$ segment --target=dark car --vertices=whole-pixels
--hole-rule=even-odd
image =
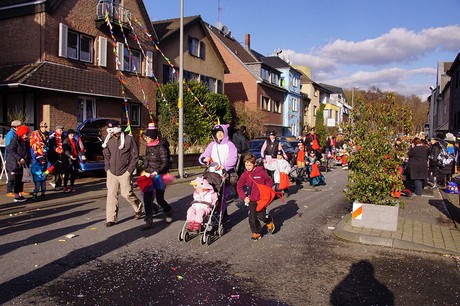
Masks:
[[[285,141],[289,143],[295,150],[296,153],[298,149],[298,145],[299,141],[296,137],[292,136],[281,136],[278,138],[282,141]]]
[[[77,126],[76,131],[75,138],[80,137],[83,143],[85,150],[85,154],[86,160],[84,161],[81,160],[81,172],[94,171],[100,171],[104,170],[104,159],[102,151],[102,144],[104,140],[103,138],[102,131],[106,126],[109,119],[105,118],[92,118],[86,120]]]
[[[263,145],[266,139],[265,139],[259,138],[261,139],[254,139],[249,141],[249,153],[254,154],[258,160],[261,156],[260,152]],[[290,163],[296,153],[295,148],[292,147],[290,143],[285,140],[280,139],[280,142],[283,149],[287,156],[287,159]]]

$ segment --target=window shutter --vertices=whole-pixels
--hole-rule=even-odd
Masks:
[[[124,71],[124,47],[123,43],[121,43],[117,42],[117,50],[118,60],[116,64],[116,69]]]
[[[201,59],[205,60],[205,43],[202,41],[200,41],[200,51],[199,49],[200,54],[199,54]]]
[[[98,62],[99,66],[106,67],[107,67],[107,38],[102,36],[99,36],[98,47]]]
[[[152,77],[153,67],[153,53],[151,51],[147,51],[146,54],[146,64],[145,75],[149,77]]]
[[[58,56],[63,57],[67,57],[67,37],[68,27],[65,25],[61,23],[59,25],[59,52]]]

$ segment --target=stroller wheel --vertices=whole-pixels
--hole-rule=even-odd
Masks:
[[[211,235],[207,235],[206,237],[206,241],[207,245],[210,245],[212,241],[211,240]]]
[[[178,239],[181,243],[182,241],[183,243],[184,239],[183,235],[184,237],[183,232],[182,230],[179,232]]]
[[[186,242],[190,240],[190,235],[188,231],[186,231],[184,235],[184,241]]]
[[[224,228],[221,224],[218,229],[218,234],[221,238],[224,234]]]
[[[205,233],[207,232],[204,232],[201,236],[201,237],[200,241],[202,245],[205,245],[207,241],[207,237],[208,237],[210,236]]]

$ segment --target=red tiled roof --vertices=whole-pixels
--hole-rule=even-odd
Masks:
[[[122,98],[121,87],[118,80],[115,75],[100,71],[94,71],[76,68],[48,62],[37,64],[19,65],[0,68],[0,86],[4,84],[17,84],[21,86],[40,88],[47,90],[51,90],[77,93],[100,96],[115,97]]]

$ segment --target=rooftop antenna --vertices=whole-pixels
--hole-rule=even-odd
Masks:
[[[220,0],[218,0],[218,17],[217,21],[220,22],[220,16],[222,8],[220,4]]]

